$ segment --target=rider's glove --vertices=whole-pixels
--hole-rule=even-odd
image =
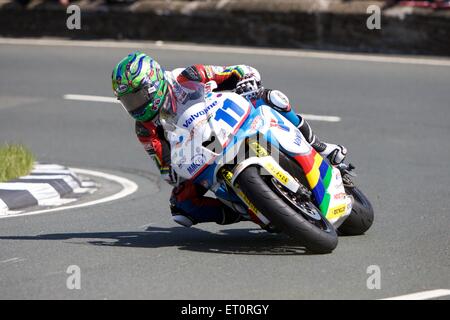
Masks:
[[[240,95],[249,100],[250,99],[254,99],[258,98],[261,91],[263,89],[260,81],[257,76],[251,75],[242,78],[236,85],[236,87],[235,92]]]

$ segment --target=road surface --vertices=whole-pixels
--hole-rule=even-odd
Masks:
[[[429,290],[450,288],[450,213],[450,139],[450,68],[447,60],[434,64],[408,63],[294,55],[236,53],[217,50],[195,50],[188,46],[177,49],[139,44],[135,47],[152,55],[167,69],[198,63],[228,65],[246,63],[260,69],[265,87],[283,89],[297,110],[309,114],[341,117],[339,122],[311,121],[313,128],[323,140],[344,144],[349,150],[349,160],[359,168],[357,182],[372,201],[376,217],[373,227],[363,236],[341,237],[335,252],[327,255],[309,255],[282,237],[260,232],[252,222],[223,226],[205,224],[187,229],[172,223],[168,206],[170,187],[157,179],[156,169],[135,137],[133,121],[117,103],[64,100],[66,94],[112,96],[110,78],[112,67],[132,49],[127,47],[52,45],[50,41],[47,45],[0,44],[0,141],[22,142],[30,146],[40,161],[55,163],[116,174],[134,181],[140,187],[136,193],[116,201],[89,207],[38,215],[0,219],[0,298],[101,299],[379,299]],[[81,271],[81,290],[69,290],[66,285],[70,265],[77,265]],[[381,273],[381,289],[367,288],[368,266],[379,266]]]

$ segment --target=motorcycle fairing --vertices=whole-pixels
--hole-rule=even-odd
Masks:
[[[338,169],[332,167],[310,146],[296,127],[279,113],[268,106],[263,105],[255,109],[242,97],[229,93],[210,93],[203,102],[190,107],[178,120],[176,125],[185,131],[180,137],[179,141],[172,144],[172,148],[179,157],[186,161],[188,155],[183,155],[183,145],[191,142],[192,146],[187,165],[182,162],[178,163],[176,170],[179,175],[187,179],[194,179],[198,183],[215,192],[217,196],[225,200],[234,201],[239,199],[248,205],[243,198],[232,194],[227,194],[227,187],[217,182],[217,171],[229,159],[233,159],[245,139],[260,133],[267,142],[285,152],[296,160],[303,169],[314,196],[314,200],[324,216],[332,222],[337,223],[351,212],[350,198],[346,195]],[[272,165],[270,174],[276,177],[278,173],[286,178],[289,174],[283,169]],[[205,147],[204,142],[211,140],[214,135],[221,151]],[[251,165],[250,160],[246,165]],[[241,169],[246,168],[241,165]]]

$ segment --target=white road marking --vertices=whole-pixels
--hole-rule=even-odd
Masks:
[[[1,261],[0,260],[0,264],[13,263],[15,263],[20,262],[25,260],[27,259],[16,257],[14,258],[9,259]]]
[[[446,289],[438,289],[436,290],[432,290],[426,291],[410,294],[394,297],[383,299],[380,300],[423,300],[436,298],[450,295],[450,290]]]
[[[71,94],[67,94],[62,97],[67,100],[88,101],[94,102],[117,103],[121,103],[115,98],[107,97],[103,96],[87,95]],[[341,121],[341,118],[336,116],[328,116],[309,114],[302,114],[303,117],[307,120],[321,121],[330,122],[337,122]]]
[[[117,98],[100,96],[88,95],[68,94],[64,95],[64,99],[69,100],[85,101],[96,102],[116,103],[121,103],[116,99]]]
[[[296,49],[271,49],[225,46],[203,45],[184,43],[167,43],[159,41],[154,42],[110,41],[87,41],[56,39],[4,38],[0,38],[0,44],[15,45],[54,46],[73,47],[110,48],[121,48],[159,50],[186,51],[190,52],[242,54],[253,55],[264,55],[284,57],[306,58],[368,62],[422,65],[446,67],[450,67],[450,59],[446,58],[413,57],[376,54],[359,54],[331,52],[324,52]]]
[[[122,190],[110,196],[103,198],[84,203],[49,209],[40,210],[24,213],[14,215],[8,214],[10,215],[0,216],[0,219],[7,218],[27,216],[60,211],[79,208],[95,205],[112,201],[117,200],[132,194],[138,190],[138,185],[134,182],[128,179],[115,175],[92,170],[83,169],[75,168],[71,168],[75,173],[84,174],[98,177],[113,181],[118,183],[122,186]]]
[[[337,122],[341,121],[341,118],[337,116],[327,116],[308,114],[301,114],[303,118],[304,118],[307,120],[322,121],[329,122]]]

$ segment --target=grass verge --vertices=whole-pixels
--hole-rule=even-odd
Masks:
[[[16,144],[6,144],[0,146],[0,182],[5,182],[17,178],[21,176],[26,175],[32,170],[35,158],[29,149],[22,145]]]

